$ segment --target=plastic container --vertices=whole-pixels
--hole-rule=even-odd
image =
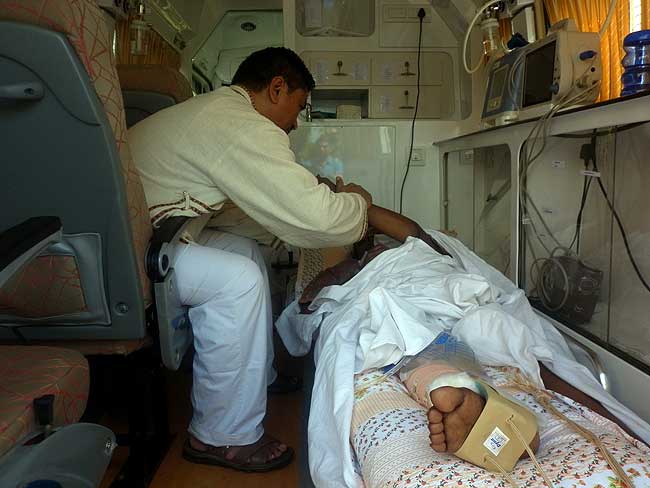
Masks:
[[[623,87],[620,96],[624,96],[650,90],[650,30],[643,30],[631,33],[625,37],[623,45],[626,54],[622,61],[624,72],[622,76],[622,83]]]
[[[404,356],[398,363],[385,366],[382,370],[385,376],[396,374],[400,374],[400,379],[404,380],[413,370],[423,365],[433,362],[443,362],[460,370],[466,372],[471,373],[477,376],[483,376],[484,372],[477,360],[471,348],[466,344],[447,332],[443,331],[437,335],[435,339],[423,350],[415,356]]]
[[[445,364],[461,371],[472,374],[478,377],[483,376],[483,371],[472,350],[468,345],[446,332],[441,332],[429,346],[415,356],[405,358],[399,368],[399,375],[401,380],[405,381],[412,371],[422,366],[433,363]]]

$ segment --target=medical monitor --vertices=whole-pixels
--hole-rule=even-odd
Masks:
[[[543,115],[558,104],[569,106],[589,104],[596,100],[599,92],[598,87],[601,77],[600,43],[598,33],[578,32],[573,21],[567,20],[553,26],[545,38],[513,51],[498,59],[492,61],[488,68],[488,80],[482,118],[484,126],[502,125]]]
[[[555,61],[556,49],[557,41],[553,41],[526,54],[524,64],[524,76],[522,108],[530,107],[542,103],[547,103],[551,101],[553,96],[552,86],[554,81]]]
[[[503,97],[506,86],[507,77],[509,73],[508,66],[503,66],[496,69],[494,75],[493,82],[490,88],[489,99],[499,99]]]

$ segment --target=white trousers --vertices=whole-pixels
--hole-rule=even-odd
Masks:
[[[266,265],[256,242],[249,239],[213,230],[205,229],[196,243],[185,245],[177,255],[174,265],[181,302],[189,307],[189,318],[192,325],[195,351],[192,394],[193,415],[188,431],[201,441],[214,446],[254,444],[263,434],[262,421],[266,412],[267,387],[275,378],[276,374],[272,366],[273,354],[272,318],[269,283]]]

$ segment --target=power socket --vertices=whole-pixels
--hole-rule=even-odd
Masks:
[[[411,158],[411,166],[425,166],[427,157],[426,148],[422,147],[414,147],[412,151]]]

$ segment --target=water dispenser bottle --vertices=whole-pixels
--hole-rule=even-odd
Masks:
[[[625,37],[623,45],[626,54],[622,62],[624,68],[624,72],[622,76],[622,89],[621,96],[624,96],[650,90],[650,30],[644,30],[631,33]]]

